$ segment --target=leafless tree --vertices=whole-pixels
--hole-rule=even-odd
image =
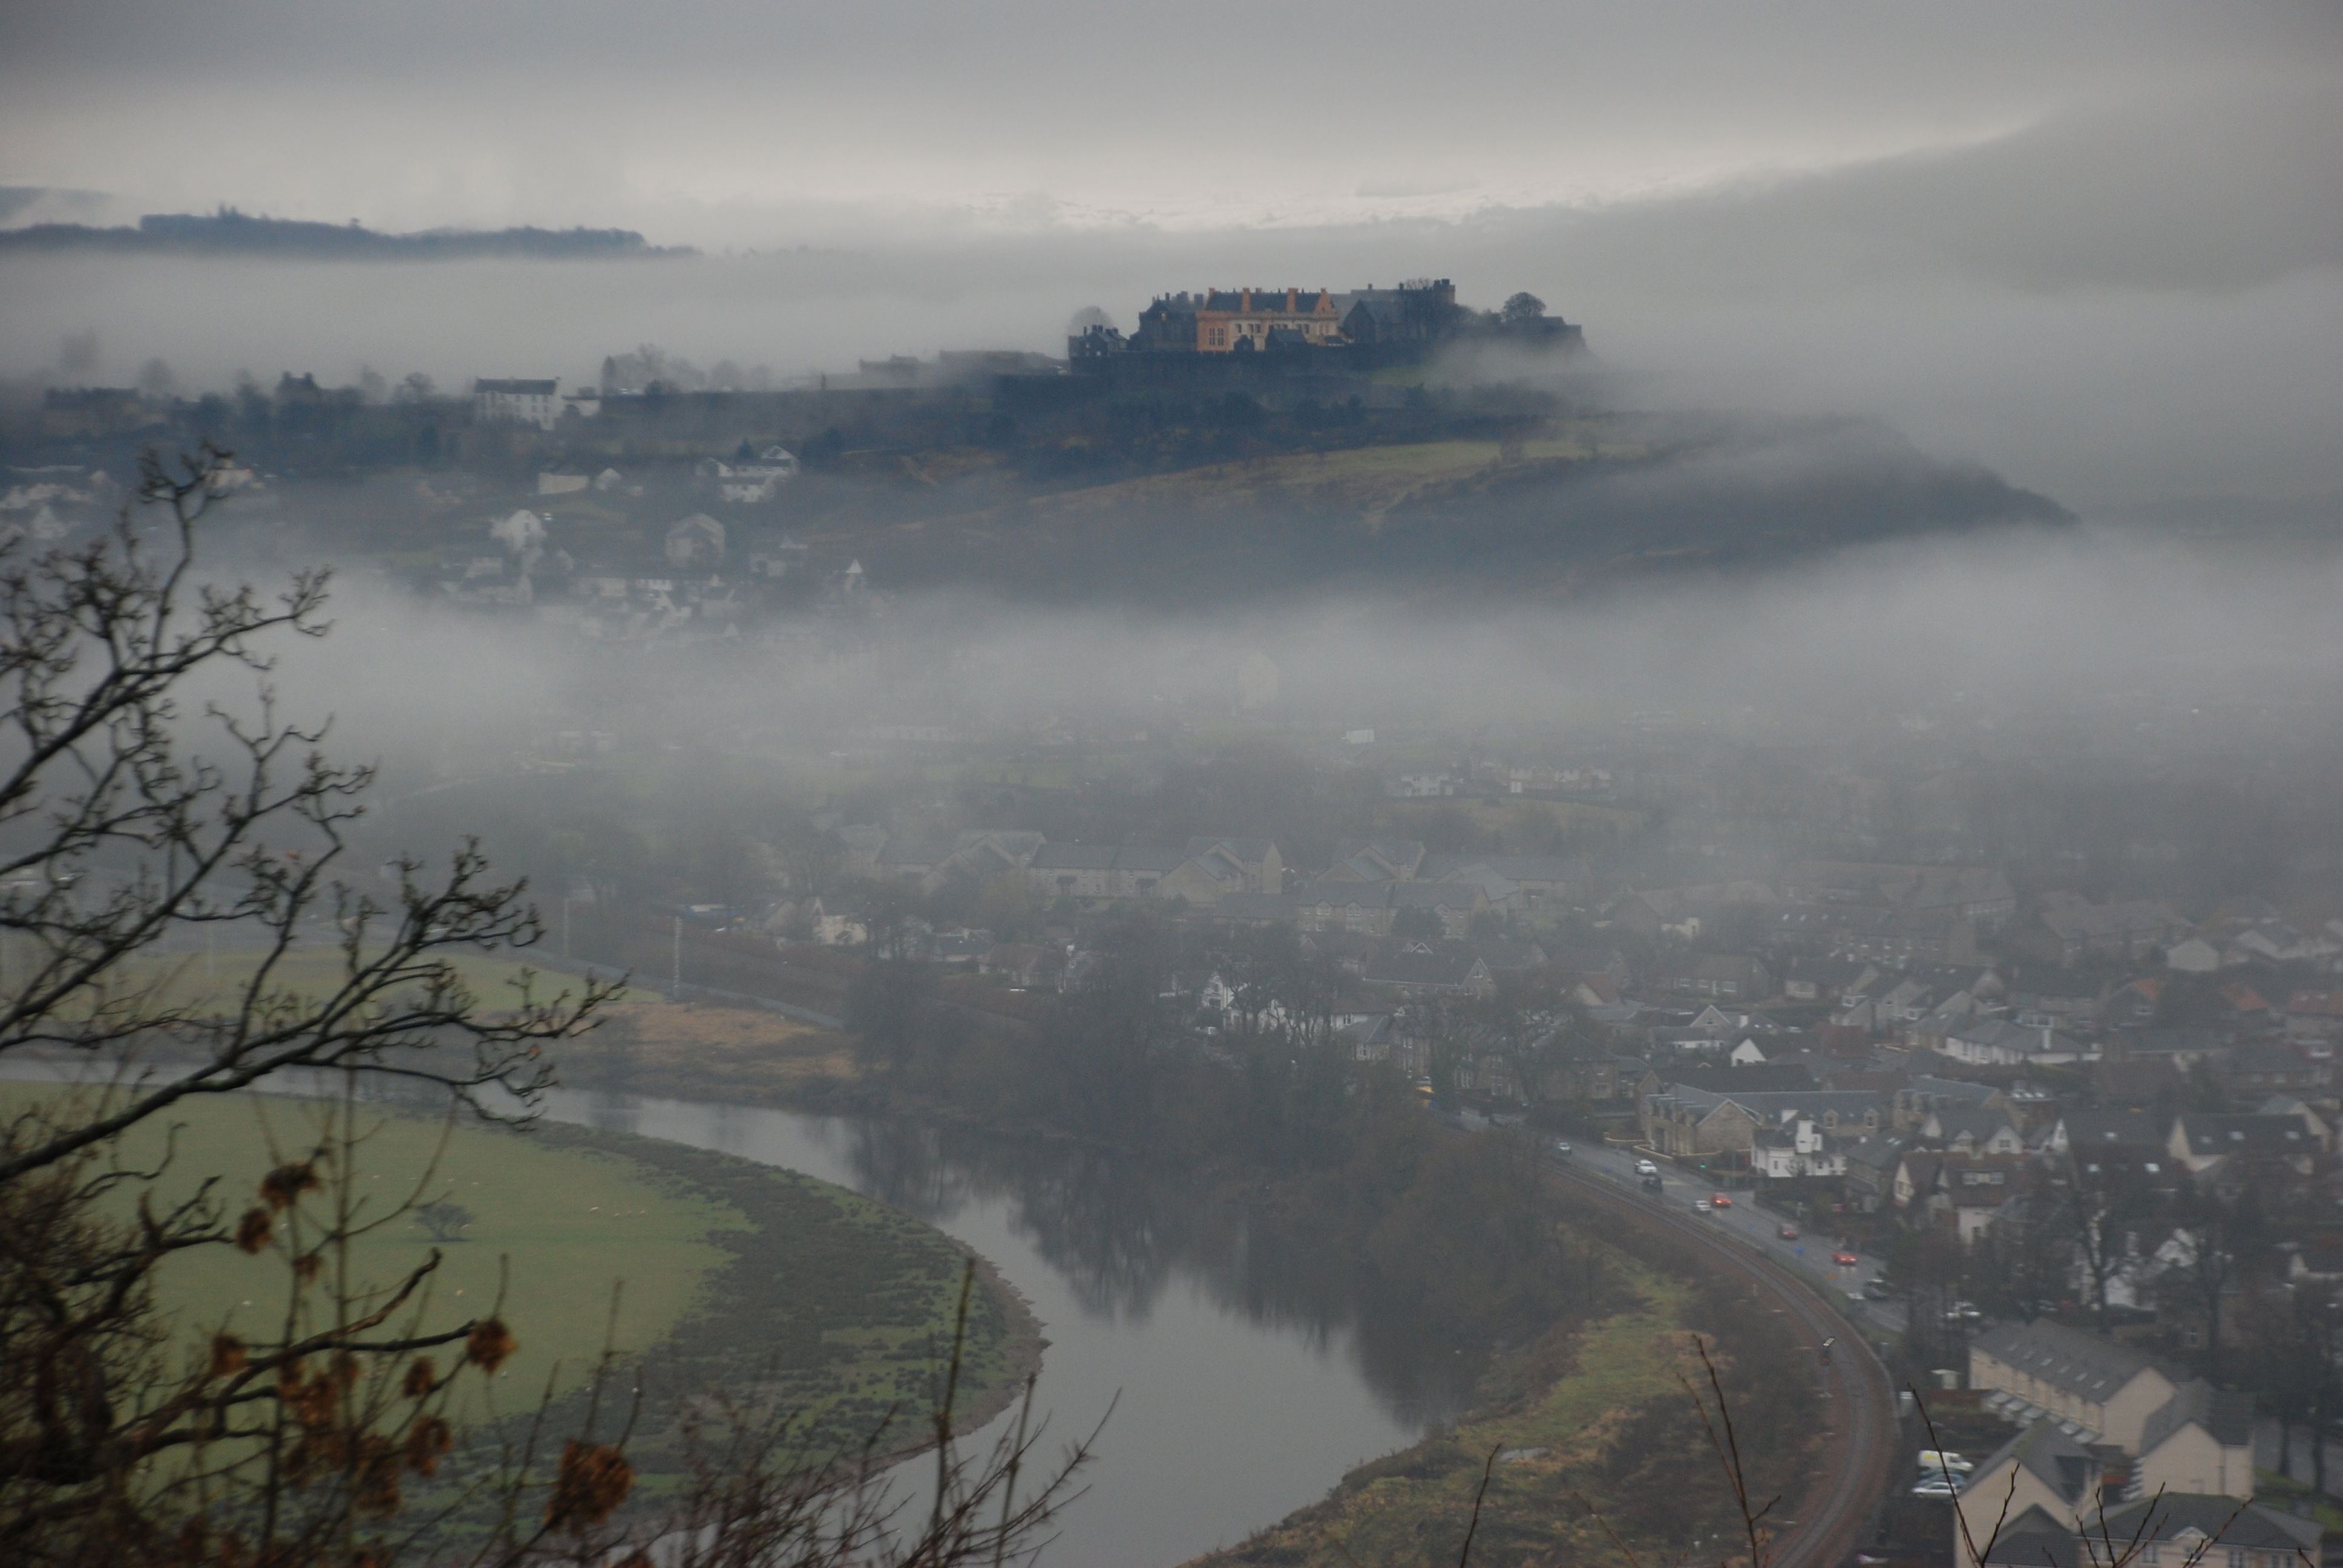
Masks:
[[[256,719],[206,706],[208,751],[192,741],[182,698],[191,680],[224,667],[266,676],[269,638],[324,636],[327,574],[300,573],[273,599],[247,586],[222,589],[196,575],[196,523],[233,484],[230,455],[207,446],[175,476],[151,455],[143,465],[138,507],[95,541],[28,558],[20,540],[0,546],[0,678],[11,699],[0,765],[0,930],[10,969],[0,1001],[0,1057],[61,1053],[113,1066],[140,1049],[168,1052],[179,1068],[149,1073],[104,1114],[0,1155],[0,1181],[14,1180],[111,1138],[189,1096],[238,1091],[286,1070],[353,1068],[437,1084],[488,1114],[502,1113],[504,1090],[526,1105],[551,1077],[542,1047],[579,1029],[610,991],[602,986],[542,1000],[526,984],[493,1011],[483,1008],[452,961],[456,952],[528,948],[541,933],[521,884],[496,882],[476,844],[465,844],[436,879],[412,859],[395,862],[399,891],[387,903],[335,879],[374,769],[332,765],[318,748],[325,730],[279,718],[264,684]],[[225,997],[192,991],[159,960],[176,935],[228,926],[258,945],[259,958]],[[321,996],[285,982],[287,957],[323,930],[342,955],[339,980]]]
[[[394,862],[397,896],[382,900],[337,879],[374,771],[327,761],[323,729],[280,719],[269,696],[270,642],[325,636],[326,574],[298,574],[275,597],[205,581],[196,556],[199,520],[237,484],[231,454],[207,445],[173,467],[146,457],[135,505],[94,541],[34,554],[22,538],[0,544],[0,677],[11,699],[0,744],[0,1059],[62,1061],[101,1087],[0,1123],[0,1562],[86,1568],[141,1564],[612,1562],[679,1527],[699,1560],[748,1567],[1017,1561],[1043,1538],[1089,1449],[1037,1468],[1030,1419],[988,1455],[962,1455],[951,1422],[970,1285],[931,1439],[939,1456],[937,1509],[927,1531],[833,1530],[838,1520],[890,1521],[892,1495],[875,1462],[847,1473],[774,1447],[708,1467],[682,1518],[620,1513],[631,1487],[624,1418],[603,1434],[598,1391],[583,1429],[554,1441],[544,1405],[526,1438],[458,1475],[440,1471],[493,1439],[465,1444],[447,1402],[459,1378],[492,1375],[516,1347],[503,1308],[452,1323],[431,1309],[438,1255],[386,1282],[353,1271],[354,1244],[425,1206],[429,1173],[387,1209],[361,1197],[361,1085],[385,1080],[490,1118],[524,1121],[553,1075],[547,1048],[588,1026],[615,986],[539,997],[528,970],[493,1004],[474,994],[454,961],[459,953],[526,950],[541,933],[523,883],[498,881],[469,841],[434,876],[414,859]],[[124,1137],[192,1099],[249,1090],[288,1071],[338,1089],[312,1142],[270,1151],[243,1201],[233,1172],[206,1172],[189,1196],[158,1201],[163,1167],[130,1163]],[[263,1333],[218,1332],[184,1366],[155,1307],[159,1271],[195,1250],[234,1252],[282,1268],[284,1308]],[[223,929],[245,950],[233,982],[212,990],[171,963],[176,939]],[[259,681],[257,717],[184,709],[191,685],[239,670]],[[314,943],[337,955],[327,980],[293,972],[295,955]],[[774,1532],[776,1507],[820,1528]]]

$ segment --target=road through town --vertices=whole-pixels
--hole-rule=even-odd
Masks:
[[[1648,1194],[1635,1184],[1631,1156],[1608,1150],[1552,1158],[1547,1163],[1558,1188],[1574,1199],[1612,1207],[1644,1228],[1666,1231],[1727,1276],[1747,1280],[1764,1305],[1782,1312],[1815,1366],[1827,1403],[1823,1440],[1808,1491],[1779,1528],[1766,1568],[1835,1568],[1866,1541],[1875,1510],[1886,1493],[1897,1443],[1896,1402],[1886,1372],[1870,1342],[1885,1332],[1869,1310],[1882,1303],[1849,1302],[1842,1284],[1837,1302],[1827,1298],[1825,1287],[1795,1271],[1797,1259],[1771,1230],[1737,1209],[1694,1213],[1693,1201],[1709,1192],[1680,1178],[1664,1178],[1662,1194]],[[1865,1268],[1837,1271],[1851,1284],[1875,1271]]]

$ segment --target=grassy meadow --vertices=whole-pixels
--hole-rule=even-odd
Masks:
[[[119,971],[125,986],[156,987],[156,1000],[172,1006],[232,1010],[266,956],[260,948],[224,947],[214,952],[198,950],[139,957],[122,965]],[[449,950],[432,956],[451,965],[485,1009],[492,1012],[518,1004],[523,972],[533,970],[525,954],[514,960],[480,952]],[[298,944],[278,959],[270,977],[273,987],[316,999],[329,996],[341,982],[347,961],[342,950],[328,940]],[[534,968],[532,996],[541,1003],[566,990],[575,998],[584,988],[581,979],[558,970]],[[634,987],[622,1000],[641,1001],[657,1000],[657,991]],[[558,941],[558,910],[549,917]]]
[[[439,1249],[444,1259],[432,1282],[425,1324],[446,1327],[489,1311],[505,1290],[504,1314],[522,1347],[498,1375],[498,1407],[534,1402],[550,1384],[560,1392],[589,1375],[610,1328],[613,1287],[620,1287],[615,1341],[621,1351],[642,1352],[671,1333],[729,1255],[710,1236],[748,1223],[737,1207],[673,1182],[631,1159],[475,1124],[454,1125],[361,1107],[350,1201],[360,1222],[388,1216],[407,1200],[456,1201],[476,1216],[458,1240],[437,1244],[410,1219],[392,1218],[353,1248],[352,1283],[368,1292],[387,1287]],[[325,1135],[326,1102],[276,1096],[236,1096],[187,1101],[125,1138],[123,1162],[143,1168],[157,1164],[168,1142],[172,1161],[154,1191],[157,1205],[190,1194],[210,1175],[231,1218],[254,1201],[258,1181],[274,1165],[305,1157]],[[222,1328],[251,1339],[276,1337],[287,1312],[288,1272],[282,1256],[216,1247],[184,1252],[159,1271],[159,1302],[189,1353]],[[13,1111],[35,1097],[60,1102],[75,1092],[50,1086],[0,1085],[0,1110]],[[327,1209],[337,1196],[330,1187],[302,1205]]]
[[[443,1256],[421,1319],[427,1332],[501,1307],[520,1348],[498,1374],[488,1402],[458,1407],[468,1420],[525,1412],[551,1392],[558,1421],[577,1416],[607,1338],[639,1368],[631,1380],[668,1396],[726,1387],[800,1412],[809,1432],[855,1442],[896,1409],[907,1422],[925,1408],[955,1309],[966,1258],[956,1243],[907,1214],[827,1182],[707,1151],[607,1131],[548,1124],[521,1132],[360,1107],[348,1200],[358,1221],[384,1220],[352,1249],[351,1285],[360,1292],[386,1290],[439,1247]],[[119,1157],[130,1168],[170,1162],[152,1190],[157,1205],[191,1194],[209,1176],[229,1221],[254,1201],[260,1178],[275,1165],[307,1156],[327,1135],[326,1101],[241,1095],[186,1103],[126,1138]],[[174,1332],[170,1353],[191,1357],[222,1328],[256,1341],[279,1337],[288,1311],[289,1269],[279,1252],[250,1256],[223,1245],[178,1254],[158,1272],[158,1304]],[[989,1278],[974,1302],[962,1412],[978,1417],[999,1408],[1040,1355],[1039,1330],[1013,1294]],[[439,1243],[398,1210],[408,1201],[460,1202],[474,1217],[458,1240]],[[0,1116],[88,1094],[59,1085],[0,1082]],[[662,1417],[648,1413],[638,1429],[647,1473],[680,1465]],[[331,1181],[302,1206],[321,1209],[340,1200]],[[136,1194],[124,1191],[118,1207],[127,1220]]]

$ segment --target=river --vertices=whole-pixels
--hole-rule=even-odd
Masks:
[[[1319,1497],[1350,1467],[1413,1442],[1427,1422],[1452,1414],[1473,1372],[1401,1324],[1383,1322],[1319,1270],[1249,1247],[1241,1211],[1163,1178],[1137,1175],[1099,1153],[947,1132],[912,1123],[826,1118],[738,1106],[562,1090],[547,1105],[552,1118],[679,1141],[804,1172],[903,1207],[988,1257],[1030,1301],[1049,1339],[1036,1401],[1051,1421],[1048,1452],[1086,1432],[1113,1404],[1084,1493],[1065,1513],[1043,1563],[1094,1568],[1159,1568],[1242,1537]]]

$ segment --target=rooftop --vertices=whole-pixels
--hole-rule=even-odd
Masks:
[[[1997,1325],[1972,1340],[1973,1350],[2092,1403],[2103,1403],[2143,1372],[2158,1369],[2153,1359],[2127,1347],[2041,1319],[2028,1325]]]

